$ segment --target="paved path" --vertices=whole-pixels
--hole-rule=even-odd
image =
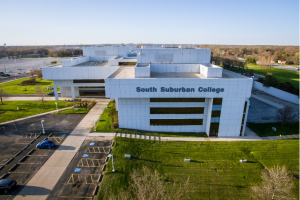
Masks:
[[[103,99],[95,105],[92,109],[82,120],[72,132],[52,155],[47,161],[40,169],[32,178],[15,198],[17,200],[45,200],[48,196],[73,158],[84,141],[89,134],[90,130],[94,126],[94,122],[90,119],[98,119],[103,111],[107,106],[109,99]]]
[[[284,105],[274,102],[263,97],[252,93],[251,96],[252,97],[263,102],[275,107],[280,109],[285,107],[284,106]]]
[[[5,122],[0,123],[0,125],[4,125],[10,123],[19,121],[35,117],[44,115],[49,114],[56,112],[57,112],[57,110],[52,110],[54,111],[51,111],[39,114],[26,117],[13,120]],[[73,107],[65,107],[67,108],[58,109],[58,111],[60,111],[70,109]]]

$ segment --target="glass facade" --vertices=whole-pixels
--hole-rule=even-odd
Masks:
[[[150,119],[150,125],[153,126],[176,125],[203,125],[203,119]]]
[[[180,108],[176,107],[168,107],[166,108],[150,108],[150,114],[203,114],[204,112],[204,107],[184,107]]]

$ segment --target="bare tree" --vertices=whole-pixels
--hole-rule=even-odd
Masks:
[[[33,69],[31,69],[29,73],[29,76],[31,77],[35,76],[33,75],[35,74]]]
[[[271,168],[273,169],[263,171],[261,176],[262,180],[262,184],[258,186],[255,186],[251,188],[253,192],[253,197],[256,199],[268,200],[273,199],[271,200],[282,199],[295,199],[292,193],[292,188],[293,190],[294,184],[292,178],[292,177],[288,172],[285,166],[282,167],[278,166]]]
[[[2,106],[3,104],[3,100],[7,94],[6,93],[3,89],[0,89],[0,96]]]
[[[37,78],[42,78],[43,76],[42,72],[39,68],[37,71]]]
[[[45,109],[44,100],[45,94],[45,90],[40,84],[36,84],[35,87],[35,92],[40,98],[41,96],[41,100],[43,104],[43,109]]]
[[[133,171],[130,175],[129,187],[125,190],[118,191],[118,195],[110,195],[110,199],[123,200],[131,199],[138,200],[158,200],[156,199],[170,200],[189,199],[187,195],[187,188],[189,184],[189,177],[183,185],[177,183],[170,183],[166,181],[164,177],[163,177],[156,171],[152,172],[151,170],[144,166],[141,170],[135,169]]]
[[[284,106],[286,107],[277,110],[276,115],[276,119],[280,124],[281,122],[281,128],[283,128],[283,125],[288,122],[291,122],[296,116],[297,115],[293,114],[293,108],[292,108],[288,106]]]

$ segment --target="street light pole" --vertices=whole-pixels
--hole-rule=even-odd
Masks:
[[[43,133],[44,135],[45,133],[43,124],[44,120],[41,120],[42,127]]]
[[[115,172],[113,161],[113,156],[114,155],[110,154],[107,156],[112,158],[112,168],[113,166],[112,172]]]

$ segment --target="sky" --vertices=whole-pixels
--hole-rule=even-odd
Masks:
[[[24,45],[57,45],[96,44],[139,43],[182,44],[216,44],[239,45],[299,45],[299,0],[293,0],[186,0],[26,0],[0,0],[0,45],[6,44],[7,46]]]

